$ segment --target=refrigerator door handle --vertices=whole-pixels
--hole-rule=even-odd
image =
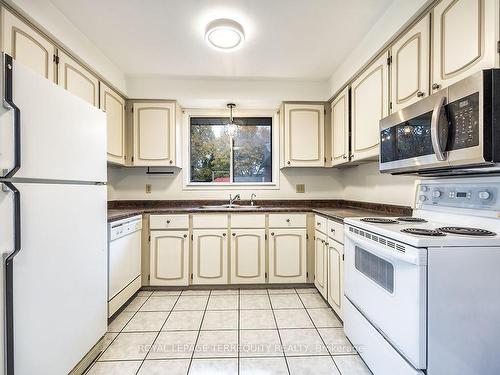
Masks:
[[[14,195],[14,207],[13,211],[14,231],[14,250],[6,256],[4,261],[5,273],[5,319],[6,369],[6,375],[14,375],[14,326],[13,291],[13,263],[14,257],[21,251],[21,199],[19,190],[10,182],[4,182],[3,185],[7,187]]]
[[[14,134],[14,164],[12,168],[4,173],[4,178],[12,178],[21,166],[21,111],[16,105],[13,100],[13,79],[12,75],[13,65],[13,60],[10,55],[3,53],[3,106],[8,109],[12,109],[14,112],[13,120]]]

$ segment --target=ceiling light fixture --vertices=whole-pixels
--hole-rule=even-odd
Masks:
[[[241,24],[231,19],[216,19],[208,24],[205,31],[205,39],[210,46],[218,50],[225,51],[232,51],[236,49],[241,45],[245,38],[244,30]]]

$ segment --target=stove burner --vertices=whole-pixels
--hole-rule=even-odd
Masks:
[[[401,232],[418,235],[429,236],[445,236],[446,234],[441,232],[437,230],[420,228],[406,228],[401,230]]]
[[[441,227],[443,228],[438,228],[438,230],[444,232],[452,234],[466,235],[477,236],[494,236],[497,234],[496,233],[486,230],[477,228],[463,227]]]
[[[370,223],[385,224],[392,224],[397,223],[397,221],[392,219],[383,218],[379,218],[367,217],[369,218],[364,218],[360,219],[361,221]]]
[[[407,222],[424,223],[428,221],[426,220],[421,218],[415,217],[400,217],[396,219],[399,221]]]

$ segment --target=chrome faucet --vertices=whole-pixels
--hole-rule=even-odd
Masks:
[[[254,193],[252,193],[251,196],[250,201],[250,205],[253,206],[254,206],[254,198],[256,198],[256,194]]]
[[[234,199],[230,193],[229,204],[229,206],[232,206],[235,201],[239,201],[241,198],[240,199],[240,194],[236,194],[234,197]]]

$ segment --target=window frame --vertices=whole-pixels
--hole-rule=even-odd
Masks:
[[[233,117],[270,117],[272,121],[271,124],[271,150],[272,160],[271,164],[272,172],[272,181],[251,183],[245,182],[228,182],[224,183],[218,182],[191,182],[191,167],[190,163],[191,149],[191,141],[190,137],[191,117],[229,117],[229,113],[227,109],[184,109],[182,119],[183,138],[186,142],[182,142],[183,148],[183,190],[231,190],[235,188],[242,189],[271,190],[279,189],[279,123],[279,116],[277,110],[254,110],[248,109],[244,110],[240,109],[233,110]],[[230,166],[234,167],[232,161]],[[233,151],[231,147],[231,156]],[[233,172],[231,170],[231,177]]]

